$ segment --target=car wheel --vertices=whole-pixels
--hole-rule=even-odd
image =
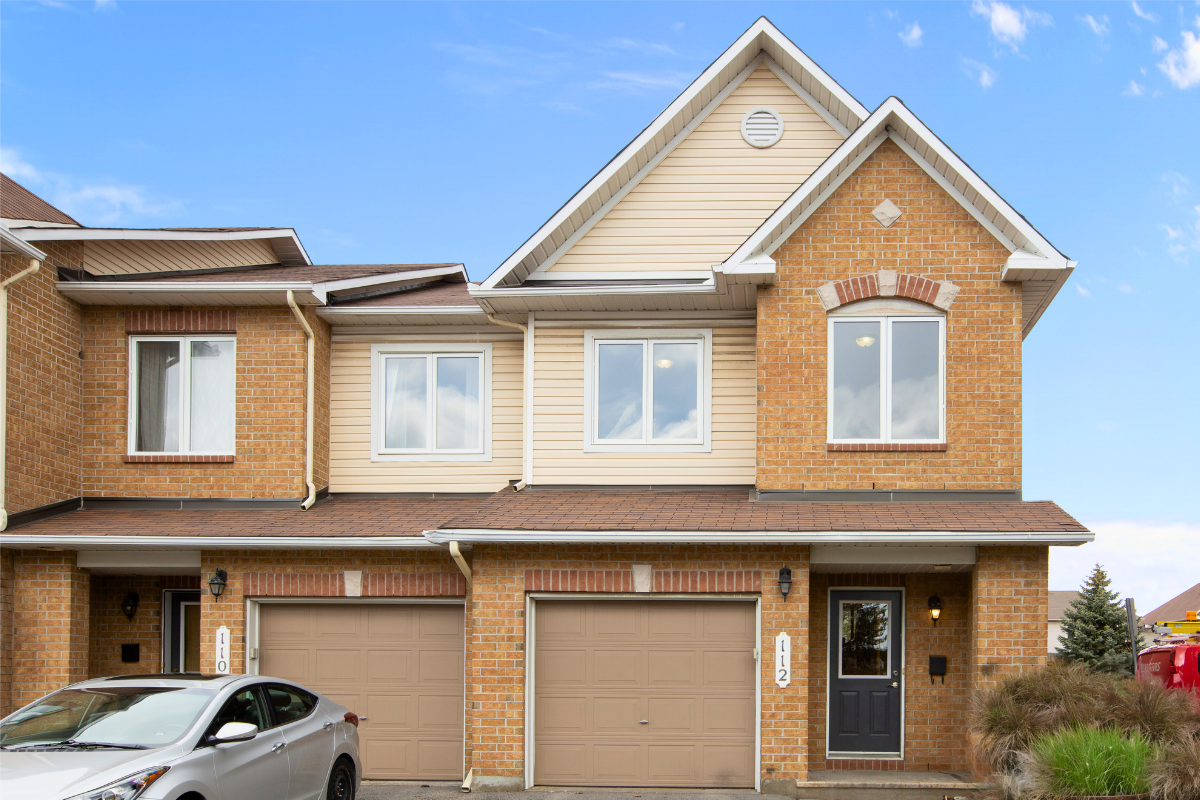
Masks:
[[[344,761],[338,761],[335,765],[331,774],[328,785],[327,800],[353,800],[355,794],[354,777],[351,767]]]

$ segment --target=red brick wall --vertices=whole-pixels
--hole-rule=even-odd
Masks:
[[[87,497],[299,498],[304,496],[306,362],[305,335],[288,308],[253,308],[237,309],[236,460],[177,463],[127,463],[128,379],[128,342],[125,309],[92,306],[83,313],[84,363],[84,461],[81,493]],[[311,312],[307,313],[317,341],[316,363],[314,481],[318,489],[328,485],[328,401],[329,327]]]
[[[6,509],[11,514],[79,496],[82,369],[80,359],[80,306],[55,291],[56,266],[79,268],[82,264],[82,243],[38,243],[49,258],[38,272],[9,288],[6,486]],[[0,255],[0,279],[6,279],[29,266],[28,260],[10,254]]]
[[[89,574],[75,566],[75,554],[23,551],[14,557],[13,593],[14,597],[12,647],[12,706],[18,708],[66,685],[87,678],[89,667],[89,609],[90,603]]]
[[[1048,546],[1010,547],[981,545],[977,550],[977,561],[971,586],[971,685],[980,688],[994,685],[1005,676],[1022,672],[1045,665],[1048,610]]]
[[[938,770],[961,770],[969,768],[966,746],[969,687],[968,633],[970,598],[970,576],[965,574],[812,574],[811,579],[812,634],[809,655],[809,769]],[[869,760],[855,761],[826,759],[827,680],[829,657],[828,591],[830,587],[869,587],[905,589],[904,761]],[[943,655],[948,657],[946,683],[929,684],[928,656]],[[928,616],[928,598],[935,593],[942,599],[943,612],[936,628]]]
[[[895,145],[885,141],[801,227],[775,255],[778,264],[776,284],[760,289],[758,300],[758,451],[757,484],[761,489],[1020,489],[1021,481],[1021,288],[998,280],[1009,252]],[[832,452],[827,450],[827,315],[815,294],[818,286],[882,269],[954,283],[961,289],[947,316],[947,446],[944,452]],[[892,227],[884,229],[869,214],[886,197],[905,212]]]
[[[127,674],[152,674],[162,672],[162,591],[158,577],[140,575],[91,575],[89,634],[89,677],[93,678]],[[120,606],[130,591],[139,592],[139,607],[132,620],[127,619]],[[138,643],[140,647],[140,661],[136,663],[124,663],[121,659],[121,644]]]

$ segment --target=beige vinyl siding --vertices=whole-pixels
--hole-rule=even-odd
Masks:
[[[501,489],[510,481],[522,478],[522,436],[523,346],[521,334],[486,334],[394,335],[335,335],[331,347],[330,440],[330,492],[489,492]],[[371,462],[371,344],[382,342],[429,343],[432,350],[439,344],[465,342],[492,342],[492,461],[467,461]]]
[[[765,65],[753,73],[622,200],[550,268],[547,272],[709,269],[732,253],[842,142],[842,137]],[[783,116],[786,130],[778,143],[762,150],[745,143],[739,128],[744,113],[757,106],[771,106]]]
[[[141,240],[119,241],[87,241],[84,250],[84,268],[95,274],[122,274],[185,270],[209,269],[276,264],[280,261],[267,239],[250,239],[233,241],[155,241]]]
[[[713,328],[712,449],[707,453],[608,453],[584,452],[584,330],[540,326],[535,329],[534,484],[572,484],[631,485],[658,484],[753,484],[755,479],[756,385],[755,329],[750,327]],[[646,331],[651,337],[661,328]]]

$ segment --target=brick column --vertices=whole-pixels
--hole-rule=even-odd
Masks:
[[[785,602],[779,589],[777,569],[765,569],[773,558],[766,556],[762,576],[760,668],[761,692],[761,784],[763,793],[793,794],[796,781],[806,781],[808,773],[808,754],[810,590],[809,547],[803,545],[781,558],[792,571],[792,587]],[[774,666],[776,634],[786,632],[791,638],[792,670],[790,685],[783,689],[776,684]]]
[[[14,708],[20,707],[64,686],[88,678],[89,650],[90,574],[76,567],[75,553],[44,553],[24,552],[13,559],[13,605],[12,618],[11,701]]]

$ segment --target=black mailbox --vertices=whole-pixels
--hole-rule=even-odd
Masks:
[[[121,660],[125,663],[136,663],[140,661],[140,643],[134,643],[130,644],[121,644]]]
[[[947,669],[947,656],[929,656],[929,673],[931,677],[931,684],[934,683],[935,676],[941,676],[943,684],[944,682]]]

